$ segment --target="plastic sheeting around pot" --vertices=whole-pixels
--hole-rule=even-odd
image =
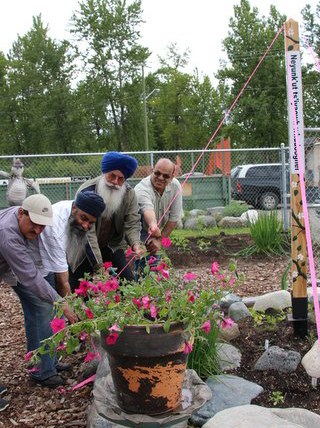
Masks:
[[[186,370],[182,393],[182,398],[180,406],[172,412],[157,416],[152,416],[140,414],[129,414],[121,410],[117,404],[116,397],[113,384],[112,379],[110,374],[95,381],[93,393],[94,397],[94,405],[99,415],[111,422],[121,425],[137,428],[154,428],[158,426],[163,428],[168,426],[177,424],[187,420],[193,412],[203,406],[206,402],[212,398],[212,393],[210,389],[198,376],[194,370]]]

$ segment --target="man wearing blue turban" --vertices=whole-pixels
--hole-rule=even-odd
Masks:
[[[106,204],[106,208],[95,225],[88,234],[88,244],[86,247],[86,259],[75,271],[70,273],[70,284],[72,288],[77,287],[79,278],[82,278],[85,272],[93,273],[95,269],[99,268],[104,262],[112,262],[112,266],[116,268],[121,278],[130,281],[134,280],[133,274],[127,263],[125,255],[125,250],[129,244],[138,259],[144,253],[140,245],[140,231],[141,227],[140,218],[136,196],[134,191],[126,181],[130,177],[134,174],[138,164],[136,159],[132,157],[118,152],[110,151],[103,156],[101,163],[101,167],[102,175],[87,181],[80,186],[78,192],[89,191],[95,192],[102,197]]]

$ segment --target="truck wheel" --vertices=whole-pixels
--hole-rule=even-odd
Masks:
[[[276,209],[279,203],[279,198],[277,194],[273,192],[270,191],[265,193],[260,196],[260,205],[261,209],[268,210],[272,210]]]

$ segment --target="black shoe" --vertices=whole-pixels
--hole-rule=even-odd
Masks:
[[[35,381],[39,386],[51,388],[55,388],[60,386],[65,385],[66,382],[64,378],[59,375],[54,375],[44,380],[40,380],[34,379]]]
[[[0,412],[4,410],[9,406],[9,402],[8,402],[5,400],[1,398],[0,399]]]
[[[68,363],[64,363],[58,362],[56,365],[56,369],[58,372],[71,370],[72,366],[72,365]]]
[[[0,384],[0,395],[4,394],[7,390],[7,388],[3,385]]]

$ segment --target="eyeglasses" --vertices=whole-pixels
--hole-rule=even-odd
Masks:
[[[154,173],[153,174],[157,177],[160,177],[162,174],[162,177],[166,180],[170,179],[171,177],[170,175],[165,173],[161,173],[160,171],[156,170],[152,172]]]

